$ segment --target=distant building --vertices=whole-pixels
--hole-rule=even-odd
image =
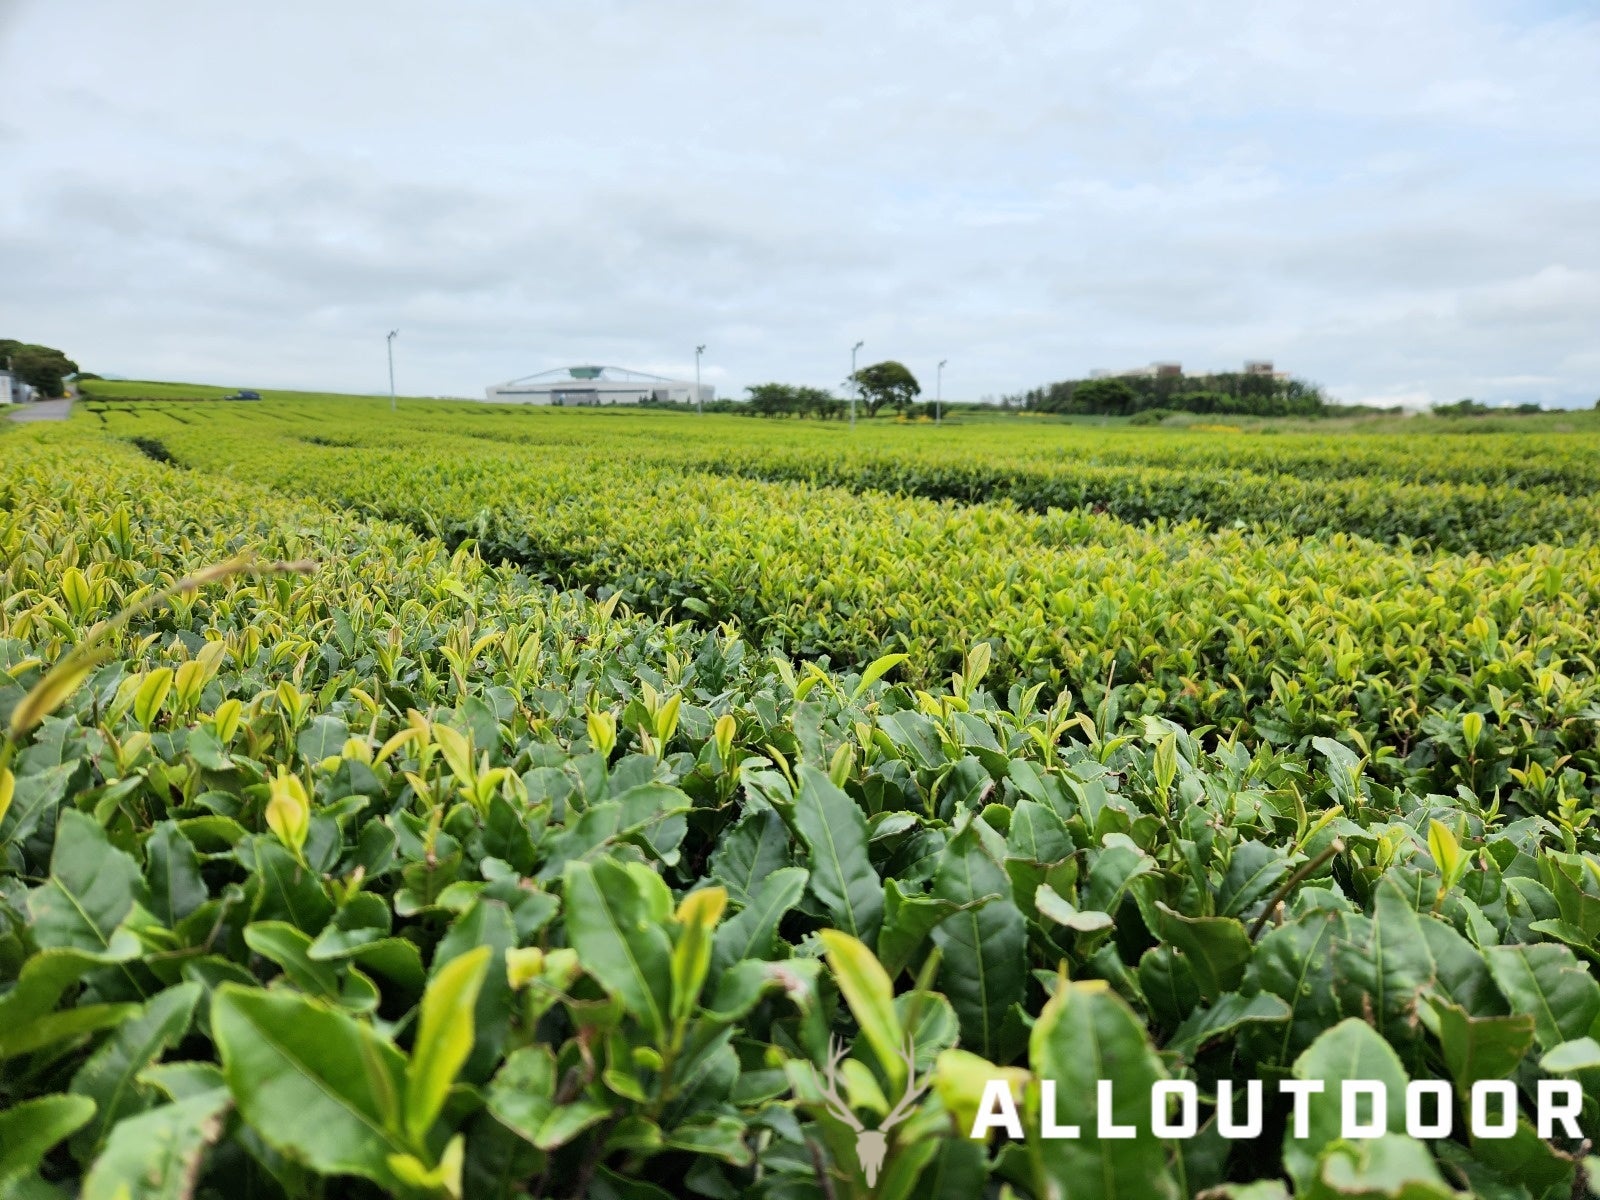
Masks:
[[[694,403],[696,385],[691,381],[682,381],[617,367],[589,365],[554,369],[486,388],[486,401],[493,403],[563,406],[600,406],[662,402]],[[705,403],[714,399],[714,386],[700,385],[700,400]]]
[[[1104,378],[1109,377],[1136,378],[1180,379],[1185,377],[1181,363],[1169,361],[1158,361],[1146,366],[1115,371],[1097,370],[1090,372],[1090,378]],[[1248,360],[1244,363],[1243,374],[1247,375],[1267,377],[1282,381],[1289,378],[1289,373],[1275,370],[1272,360]],[[1212,372],[1191,378],[1203,378]]]
[[[38,389],[26,383],[10,370],[0,369],[0,404],[9,405],[30,403],[40,399]]]
[[[1181,378],[1183,374],[1181,364],[1176,362],[1153,362],[1147,366],[1126,369],[1115,372],[1104,372],[1101,377],[1142,378]]]
[[[1271,360],[1247,360],[1244,365],[1244,374],[1249,375],[1267,377],[1280,381],[1288,380],[1290,376],[1288,372],[1276,370]]]

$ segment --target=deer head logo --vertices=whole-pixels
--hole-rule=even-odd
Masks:
[[[912,1046],[909,1042],[899,1055],[907,1069],[905,1092],[874,1129],[866,1129],[841,1095],[839,1089],[839,1066],[848,1053],[848,1047],[841,1046],[836,1039],[830,1039],[829,1061],[824,1071],[820,1073],[825,1107],[832,1115],[852,1129],[856,1136],[856,1155],[868,1188],[874,1187],[885,1160],[887,1151],[887,1133],[907,1117],[918,1099],[927,1091],[931,1081],[925,1078],[919,1082],[916,1077]]]

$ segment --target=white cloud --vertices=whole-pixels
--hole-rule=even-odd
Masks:
[[[835,385],[855,339],[926,374],[947,356],[946,395],[968,397],[1162,357],[1213,368],[1260,356],[1354,397],[1589,403],[1600,388],[1592,331],[1600,320],[1599,23],[1579,11],[1455,0],[1107,5],[752,5],[710,0],[656,6],[632,0],[287,2],[252,11],[189,0],[0,3],[0,71],[9,95],[0,133],[0,260],[27,300],[0,299],[0,332],[64,345],[89,366],[124,374],[376,390],[384,386],[382,332],[400,325],[400,376],[413,391],[477,394],[484,383],[583,358],[687,372],[695,343],[707,342],[706,377],[726,389],[771,378]]]
[[[1600,317],[1600,270],[1577,270],[1556,262],[1532,273],[1472,289],[1463,297],[1463,310],[1485,323],[1529,320],[1544,321],[1577,318],[1592,329],[1596,327],[1595,318]]]

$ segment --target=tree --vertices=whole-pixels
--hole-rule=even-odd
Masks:
[[[1140,395],[1127,380],[1120,378],[1089,379],[1077,384],[1070,392],[1070,411],[1097,414],[1121,415],[1133,412],[1139,405]]]
[[[921,391],[919,383],[908,369],[898,361],[888,360],[860,368],[853,378],[861,393],[869,415],[874,415],[886,404],[898,409],[905,409]]]
[[[811,415],[823,420],[839,415],[842,406],[839,400],[827,390],[815,387],[801,385],[793,389],[796,411],[801,415]]]
[[[1259,416],[1321,416],[1327,411],[1328,404],[1319,387],[1301,380],[1238,372],[1186,376],[1137,374],[1055,382],[1011,397],[1011,402],[1026,410],[1053,413],[1129,416],[1151,409]]]
[[[1490,410],[1488,406],[1481,403],[1472,398],[1464,398],[1454,403],[1448,404],[1434,404],[1433,411],[1436,415],[1449,416],[1475,416],[1487,414]]]
[[[77,372],[78,366],[61,351],[48,347],[25,343],[11,339],[0,339],[0,366],[9,362],[10,369],[24,382],[36,388],[46,397],[59,397],[65,394],[64,377]]]
[[[789,385],[777,383],[766,383],[747,386],[746,390],[749,394],[749,412],[755,415],[768,416],[780,415],[793,410],[793,388]]]
[[[827,390],[809,386],[774,383],[747,386],[749,401],[746,411],[752,415],[769,416],[795,415],[801,417],[809,415],[824,419],[839,415],[841,403]]]

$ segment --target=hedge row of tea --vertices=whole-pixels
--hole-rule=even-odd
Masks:
[[[966,505],[722,477],[658,465],[661,446],[504,443],[436,431],[399,449],[406,428],[360,423],[215,422],[161,429],[162,450],[193,466],[234,470],[285,490],[380,514],[514,562],[560,585],[619,592],[632,607],[689,616],[708,626],[734,620],[752,641],[801,657],[860,664],[892,650],[909,654],[902,677],[921,684],[944,677],[976,641],[992,645],[997,679],[1069,690],[1087,704],[1210,727],[1302,751],[1324,735],[1368,746],[1384,782],[1432,790],[1503,790],[1525,804],[1546,806],[1589,793],[1600,779],[1592,616],[1600,598],[1600,549],[1530,545],[1495,560],[1384,547],[1343,537],[1297,541],[1237,531],[1137,526],[1081,510],[1028,514],[1006,504]],[[1484,725],[1470,746],[1461,732],[1470,713]]]
[[[1029,470],[1072,462],[1207,471],[1238,471],[1308,480],[1369,479],[1403,483],[1477,485],[1587,497],[1600,490],[1600,437],[1593,432],[1545,433],[1451,433],[1365,434],[1332,427],[1313,432],[1280,433],[1212,427],[1151,428],[1041,425],[1020,418],[1010,423],[942,427],[885,420],[859,421],[854,431],[826,423],[742,422],[719,417],[687,430],[682,416],[618,410],[546,409],[467,404],[412,404],[404,414],[404,427],[442,432],[491,431],[497,436],[560,440],[671,444],[676,449],[801,449],[821,455],[856,447],[873,454],[948,460],[952,455]],[[342,420],[352,407],[267,406],[260,415],[267,420]]]
[[[1311,480],[1239,470],[1097,465],[1068,461],[1032,469],[974,458],[968,450],[952,449],[938,456],[863,452],[817,456],[808,451],[719,453],[704,460],[705,469],[767,480],[787,480],[973,503],[1005,499],[1032,511],[1085,508],[1107,511],[1124,521],[1198,522],[1212,529],[1241,523],[1287,536],[1313,536],[1342,531],[1385,542],[1420,540],[1443,550],[1500,553],[1541,541],[1568,543],[1593,540],[1600,527],[1600,508],[1592,499],[1533,493],[1505,486],[1400,483],[1363,476],[1355,479]]]
[[[397,430],[348,407],[272,405],[245,413],[201,405],[145,405],[97,408],[102,418],[123,432],[170,424],[316,429],[344,443],[410,446],[419,438],[466,434],[499,444],[625,447],[629,454],[666,466],[975,503],[1005,498],[1025,509],[1092,507],[1127,521],[1197,521],[1210,528],[1244,525],[1297,537],[1340,531],[1387,542],[1422,539],[1436,549],[1497,553],[1531,543],[1592,541],[1600,528],[1600,439],[1590,435],[1376,436],[1273,436],[1094,428],[1022,427],[932,429],[863,422],[854,434],[833,426],[789,424],[778,427],[718,417],[692,431],[678,415],[590,412],[458,404],[410,405]]]
[[[1132,522],[1198,522],[1209,528],[1247,526],[1296,537],[1342,532],[1385,542],[1420,541],[1443,551],[1501,553],[1541,541],[1568,544],[1595,540],[1600,531],[1600,439],[1540,457],[1546,446],[1509,437],[1461,447],[1462,437],[1341,455],[1282,438],[1234,439],[1172,436],[1157,441],[1085,430],[1066,443],[1044,437],[1042,445],[1021,444],[1016,430],[986,436],[962,429],[938,441],[923,441],[925,430],[892,429],[856,440],[809,430],[797,437],[684,438],[681,424],[661,430],[655,447],[633,447],[664,466],[977,504],[1004,499],[1030,511],[1089,508]],[[568,443],[572,434],[548,420],[518,420],[499,413],[469,423],[496,442]],[[461,433],[463,421],[454,413],[448,421],[422,425],[431,435]],[[369,427],[354,436],[365,441],[378,433]]]
[[[1436,795],[1347,735],[1290,745],[1183,729],[1124,684],[1089,709],[974,639],[951,675],[894,654],[844,671],[763,654],[730,627],[660,621],[541,584],[416,529],[452,511],[451,470],[414,455],[409,476],[379,455],[300,443],[294,462],[258,434],[262,455],[169,443],[180,461],[237,462],[234,479],[161,464],[83,423],[8,437],[0,500],[0,980],[0,1192],[15,1196],[862,1197],[1300,1195],[1569,1197],[1599,1166],[1576,1141],[1534,1125],[1540,1083],[1578,1083],[1586,1134],[1600,1127],[1600,990],[1591,968],[1600,931],[1600,861],[1589,786],[1579,769],[1512,748],[1493,705],[1535,701],[1492,670],[1451,726],[1464,772]],[[1442,1081],[1459,1130],[1478,1082],[1508,1081],[1520,1111],[1510,1138],[1415,1140],[1401,1131],[1408,1080]],[[1237,555],[1232,571],[1269,569],[1266,544],[1120,529],[1105,518],[1075,518],[1122,565]],[[640,507],[669,540],[721,510],[664,515],[684,481],[546,456],[515,483],[563,470]],[[1292,1136],[1287,1098],[1267,1089],[1257,1138],[1229,1141],[1212,1111],[1220,1080],[1320,1079],[1304,1138]],[[1540,656],[1592,600],[1535,571],[1495,624],[1553,623],[1505,660]],[[1388,1084],[1387,1136],[1339,1137],[1338,1088],[1351,1077]],[[1205,1101],[1196,1138],[1158,1137],[1145,1097],[1167,1079],[1191,1080]],[[369,471],[418,505],[401,525],[364,514],[323,476],[343,460],[347,484]],[[1005,1079],[1025,1114],[1022,1137],[967,1138],[988,1078]],[[1440,583],[1460,608],[1526,569],[1467,562]],[[950,543],[1018,533],[1021,514],[980,508],[936,532]],[[857,522],[955,520],[963,510],[860,498]],[[774,563],[815,531],[815,510],[775,510],[790,541],[747,546]],[[1127,1141],[1098,1133],[1095,1079],[1114,1075]],[[770,505],[782,491],[750,482],[700,480],[707,492]],[[1047,1082],[1058,1121],[1083,1127],[1076,1141],[1040,1136]],[[1484,619],[1469,635],[1495,665],[1505,636]],[[1545,680],[1551,690],[1588,687],[1589,668]],[[859,1130],[883,1126],[881,1172]],[[1202,539],[1201,553],[1172,555],[1178,536]]]

